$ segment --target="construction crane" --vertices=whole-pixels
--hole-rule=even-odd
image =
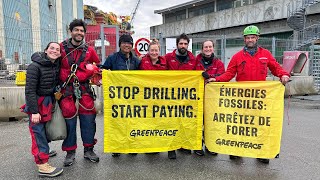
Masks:
[[[131,27],[136,14],[136,12],[139,6],[141,0],[138,0],[134,9],[131,14],[130,26],[131,24]]]
[[[119,17],[123,20],[122,21],[120,28],[120,33],[128,33],[132,34],[135,32],[133,31],[132,30],[133,26],[132,25],[134,19],[141,0],[138,0],[130,16],[121,16]]]

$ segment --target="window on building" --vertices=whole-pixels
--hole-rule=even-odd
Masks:
[[[198,16],[211,13],[214,12],[214,2],[211,3],[202,5],[193,7],[188,10],[189,11],[188,16],[190,18],[197,16]]]
[[[252,0],[235,0],[234,3],[234,8],[239,7],[245,6],[251,4],[252,4]]]
[[[165,14],[165,22],[168,23],[179,21],[186,19],[186,10],[180,10],[182,11],[178,11],[173,13]]]
[[[257,3],[265,1],[266,0],[253,0],[253,3]]]
[[[234,0],[218,0],[217,3],[217,11],[219,11],[232,8],[233,6]]]

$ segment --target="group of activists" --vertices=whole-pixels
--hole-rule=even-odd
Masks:
[[[36,164],[38,168],[38,174],[42,177],[54,177],[59,175],[63,172],[62,168],[54,167],[48,164],[49,156],[49,141],[46,136],[46,123],[51,120],[52,114],[56,100],[58,102],[67,126],[67,135],[62,144],[62,150],[66,152],[64,166],[71,166],[75,160],[77,145],[77,137],[76,133],[77,119],[79,116],[81,136],[84,148],[84,158],[92,162],[99,162],[99,158],[94,151],[94,145],[98,142],[95,138],[96,128],[96,110],[94,104],[95,94],[91,84],[99,84],[99,79],[93,79],[99,71],[98,67],[102,69],[112,70],[198,70],[203,71],[202,75],[207,83],[218,81],[223,82],[227,82],[236,76],[236,81],[265,81],[267,76],[268,67],[272,74],[280,78],[280,81],[285,85],[289,80],[289,74],[283,70],[269,51],[257,45],[260,33],[258,27],[252,25],[245,28],[243,32],[245,47],[233,56],[226,71],[222,61],[215,56],[214,51],[214,41],[210,40],[205,40],[202,44],[201,53],[195,57],[188,49],[189,42],[190,40],[186,34],[182,34],[176,38],[176,48],[173,52],[169,53],[164,56],[160,56],[160,43],[156,40],[152,40],[149,46],[148,53],[140,59],[132,54],[133,43],[133,38],[127,34],[120,36],[119,41],[120,50],[111,55],[106,58],[105,62],[101,64],[98,56],[94,49],[86,44],[84,40],[86,29],[86,25],[82,19],[75,19],[69,24],[70,38],[61,42],[50,42],[43,52],[36,52],[31,57],[32,63],[28,66],[27,70],[25,94],[26,104],[23,111],[29,114],[29,128],[32,141],[32,152]],[[168,151],[168,158],[172,159],[176,159],[176,151]],[[195,154],[203,156],[204,150],[194,150]],[[269,159],[258,159],[264,163],[269,163]],[[116,157],[120,156],[120,153],[114,152],[111,156]],[[190,154],[191,150],[183,149],[178,149]],[[240,157],[230,155],[230,159],[235,159]],[[218,153],[210,152],[211,154],[215,155]],[[131,153],[131,155],[136,155],[136,153]]]

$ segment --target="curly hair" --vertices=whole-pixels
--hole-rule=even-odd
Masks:
[[[86,32],[86,23],[81,19],[74,19],[69,25],[69,29],[71,32],[74,28],[74,27],[78,26],[82,26],[84,28],[84,32]]]

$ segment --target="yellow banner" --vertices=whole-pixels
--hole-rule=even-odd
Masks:
[[[205,111],[205,143],[207,147],[211,152],[215,152],[223,154],[234,155],[246,157],[261,158],[274,158],[280,151],[284,103],[284,86],[279,82],[265,81],[263,82],[248,82],[210,83],[206,85],[205,92],[205,103],[204,107]]]
[[[204,82],[200,71],[105,71],[103,73],[104,114],[104,152],[127,153],[158,152],[173,150],[181,148],[192,149],[200,149],[202,145],[203,101]]]

